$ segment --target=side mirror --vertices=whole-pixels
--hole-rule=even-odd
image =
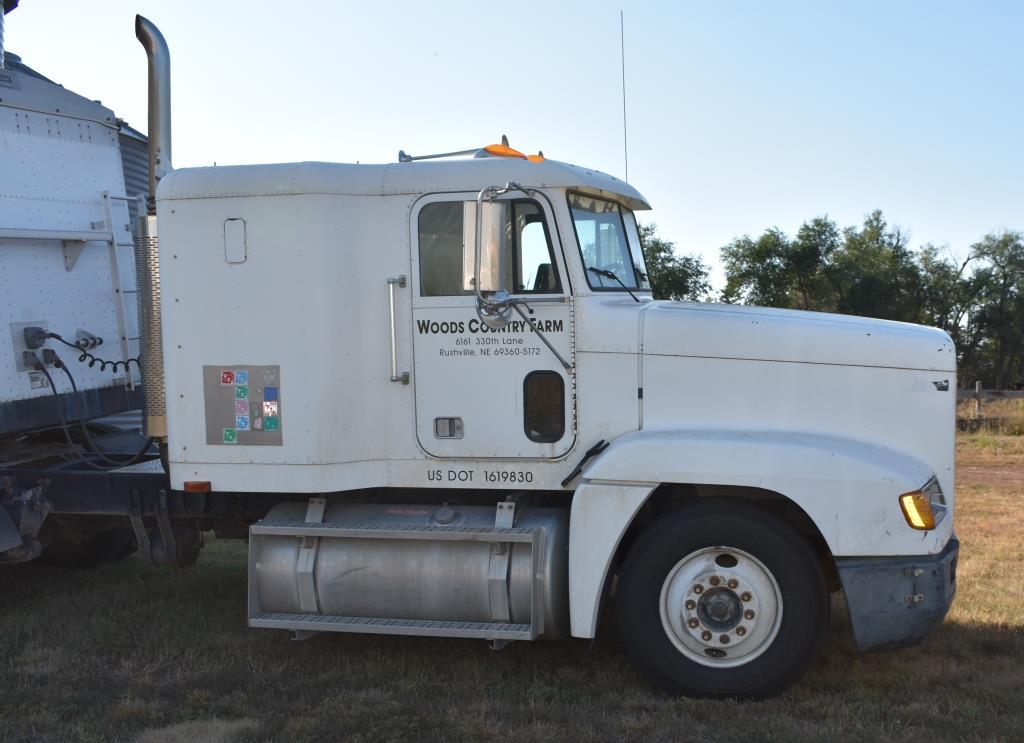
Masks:
[[[505,263],[508,256],[506,228],[509,224],[507,201],[464,201],[463,216],[463,288],[475,292],[477,299],[477,310],[479,318],[491,328],[497,329],[505,326],[511,314],[505,271]]]
[[[477,277],[479,277],[479,291],[484,292],[495,292],[505,288],[502,273],[502,250],[505,239],[505,220],[506,207],[501,202],[493,201],[480,203],[479,233],[477,218],[478,204],[474,201],[466,201],[463,210],[463,289],[473,291],[477,289]],[[481,256],[479,266],[477,264],[477,255]],[[476,240],[479,234],[479,246]]]

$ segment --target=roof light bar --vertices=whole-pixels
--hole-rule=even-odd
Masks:
[[[410,155],[403,150],[398,152],[398,161],[403,163],[424,160],[464,156],[485,157],[492,156],[525,159],[531,162],[544,162],[544,157],[541,150],[535,155],[527,155],[510,147],[507,136],[502,134],[501,144],[491,144],[483,147],[449,152],[416,156]]]

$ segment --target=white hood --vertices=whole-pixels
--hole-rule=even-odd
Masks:
[[[671,302],[656,302],[642,313],[642,349],[644,354],[706,358],[723,358],[955,372],[956,361],[954,344],[947,333],[937,329],[913,324],[832,314],[731,305]]]

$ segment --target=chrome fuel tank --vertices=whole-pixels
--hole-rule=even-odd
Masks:
[[[542,619],[542,638],[564,637],[568,628],[568,510],[518,506],[508,540],[503,542],[503,530],[495,528],[494,506],[353,504],[339,503],[326,505],[314,536],[310,536],[306,502],[278,504],[254,530],[250,545],[250,592],[254,591],[258,612],[348,618],[366,618],[530,625],[534,602],[538,603],[536,619]]]

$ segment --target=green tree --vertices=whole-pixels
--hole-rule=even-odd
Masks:
[[[982,262],[974,275],[976,296],[969,325],[978,338],[976,356],[964,371],[974,372],[974,376],[985,384],[999,388],[1024,384],[1024,234],[1009,231],[986,236],[972,247],[972,257]]]
[[[834,303],[833,290],[827,279],[826,270],[841,245],[839,228],[825,215],[804,223],[792,241],[778,228],[769,228],[756,240],[744,235],[721,249],[728,282],[722,296],[724,301],[809,310],[830,310]]]
[[[880,211],[876,210],[866,217],[861,227],[848,227],[843,232],[843,241],[832,257],[825,272],[836,294],[834,310],[840,313],[913,322],[918,322],[922,301],[922,280],[914,253],[910,250],[908,236],[897,227],[890,227]]]
[[[825,215],[802,224],[785,258],[787,271],[790,275],[791,293],[795,293],[796,297],[791,297],[790,306],[805,310],[831,310],[835,303],[832,288],[827,279],[827,269],[841,245],[840,232],[836,224]]]
[[[790,294],[794,281],[788,257],[792,247],[786,235],[776,227],[767,230],[756,240],[746,236],[736,239],[721,250],[727,281],[722,300],[728,303],[739,303],[778,307],[791,307]]]
[[[709,268],[698,255],[680,255],[675,253],[675,244],[658,236],[656,224],[639,225],[640,240],[650,280],[655,298],[677,300],[700,301],[706,298],[710,290]]]

